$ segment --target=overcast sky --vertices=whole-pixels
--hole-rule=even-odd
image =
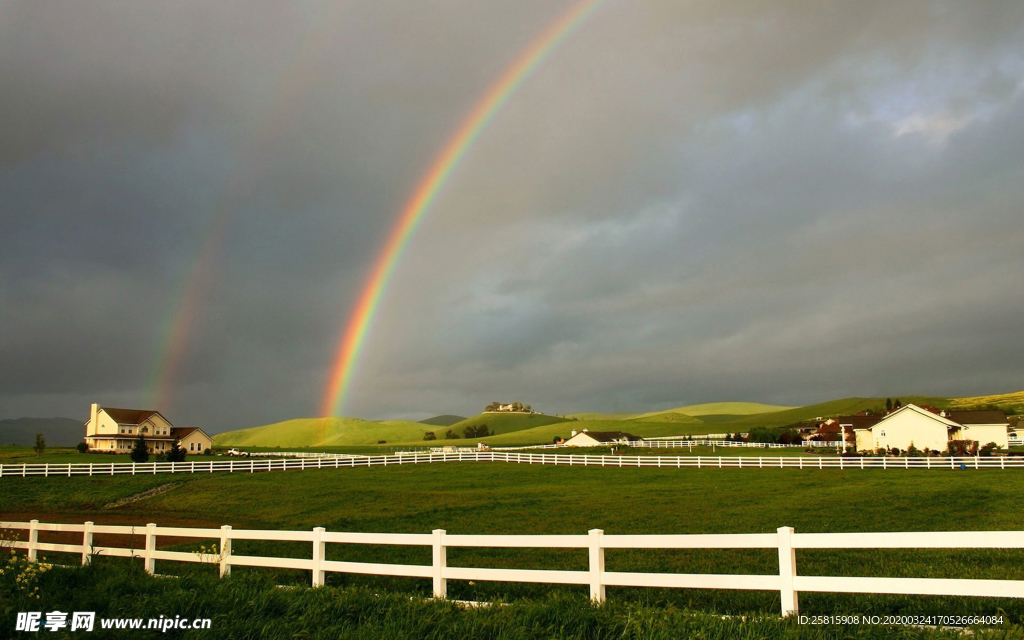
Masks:
[[[853,395],[969,395],[1024,390],[1024,2],[682,2],[678,0],[609,0],[538,68],[491,123],[451,176],[397,268],[363,352],[345,413],[375,419],[475,413],[492,400],[528,402],[544,412],[653,410],[690,403],[731,400],[800,404]],[[89,402],[138,408],[151,404],[166,335],[197,255],[210,246],[210,260],[167,406],[157,406],[175,425],[197,424],[213,432],[317,414],[342,328],[405,200],[444,144],[503,68],[571,5],[563,0],[386,0],[302,3],[210,1],[42,2],[14,0],[0,5],[0,418],[66,416],[87,419]],[[218,219],[224,224],[221,242],[207,243]]]

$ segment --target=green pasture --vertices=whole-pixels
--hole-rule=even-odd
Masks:
[[[1024,493],[1018,489],[1024,475],[1019,471],[649,469],[564,467],[494,463],[451,463],[312,471],[79,478],[5,478],[0,481],[0,518],[74,522],[83,521],[293,529],[323,526],[332,531],[389,532],[427,532],[440,527],[451,533],[502,534],[580,534],[597,527],[608,533],[736,533],[773,532],[782,525],[804,532],[1015,530],[1024,529]],[[798,570],[803,574],[1024,579],[1024,551],[851,550],[799,551]],[[911,613],[932,612],[991,614],[1001,609],[1018,621],[1024,613],[1023,603],[1010,599],[937,598],[804,593],[801,597],[802,611],[816,613]],[[774,550],[663,551],[608,551],[608,570],[713,573],[776,573],[778,561]],[[776,593],[609,588],[609,599],[728,614],[777,613],[779,605]],[[451,549],[450,566],[585,569],[587,553],[579,550]],[[580,597],[583,588],[452,581],[450,597],[474,600]],[[376,562],[429,563],[428,548],[329,545],[328,558]],[[428,580],[330,574],[329,585],[359,586],[423,596],[429,593]],[[309,556],[308,544],[236,541],[235,554]],[[309,576],[301,572],[237,569],[239,574],[258,573],[282,584],[305,584]],[[118,508],[103,508],[119,500],[170,483],[170,490]],[[158,573],[175,573],[184,570],[173,563],[158,562]],[[177,549],[195,550],[201,542],[170,542]]]

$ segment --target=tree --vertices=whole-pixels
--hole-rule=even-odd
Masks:
[[[423,440],[426,441],[432,441],[436,440],[436,436],[434,432],[432,431],[427,431],[424,433]]]
[[[528,413],[532,412],[532,408],[530,404],[527,404],[523,406],[523,411],[528,412]]]
[[[902,403],[900,399],[897,398],[894,402],[893,409],[898,409],[902,407]]]
[[[132,461],[138,463],[143,463],[147,462],[149,458],[149,454],[143,434],[140,433],[134,444],[130,456]]]
[[[887,412],[891,412],[893,408],[893,402],[891,398],[887,398],[885,402],[886,410]]]
[[[523,410],[523,406],[521,402],[517,401],[515,401],[512,406],[513,411],[520,412]]]
[[[79,443],[76,447],[80,454],[81,453],[87,453],[89,449],[88,444],[84,441]]]
[[[36,453],[37,457],[42,455],[46,448],[46,443],[45,438],[42,433],[37,433],[36,436],[35,444],[33,448]]]
[[[450,429],[446,432],[445,437],[447,439],[458,439],[459,435],[455,433],[452,429]]]
[[[167,453],[165,459],[169,462],[185,462],[187,452],[180,445],[180,441],[176,439],[172,444],[170,449]]]

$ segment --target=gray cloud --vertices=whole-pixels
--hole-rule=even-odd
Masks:
[[[364,350],[348,413],[381,418],[473,411],[491,400],[519,398],[545,410],[643,410],[724,398],[799,403],[844,395],[995,392],[1024,389],[1024,345],[1015,333],[1024,312],[1021,210],[1024,170],[1024,9],[1012,3],[607,3],[541,65],[486,129],[444,187],[395,274]],[[171,420],[223,430],[316,413],[342,326],[399,210],[433,157],[495,76],[563,9],[548,2],[403,4],[351,2],[299,5],[237,3],[10,4],[0,14],[0,175],[0,415],[81,415],[88,401],[133,405],[149,402],[155,363],[188,270],[220,217],[226,226],[177,376]]]

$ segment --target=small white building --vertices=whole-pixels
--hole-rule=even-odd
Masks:
[[[564,444],[567,446],[604,446],[614,444],[625,444],[634,441],[642,441],[640,437],[620,431],[606,432],[596,432],[585,429],[579,432],[573,430],[570,438]]]
[[[964,424],[953,419],[955,414],[939,415],[912,404],[908,404],[890,414],[873,426],[855,430],[857,451],[874,451],[878,449],[899,449],[905,452],[911,445],[920,450],[945,451],[952,440],[965,440],[976,441],[980,447],[992,442],[1005,449],[1008,444],[1008,424]],[[986,412],[966,412],[958,417],[969,421],[975,419],[967,413],[990,413]],[[995,418],[986,415],[986,420]]]

